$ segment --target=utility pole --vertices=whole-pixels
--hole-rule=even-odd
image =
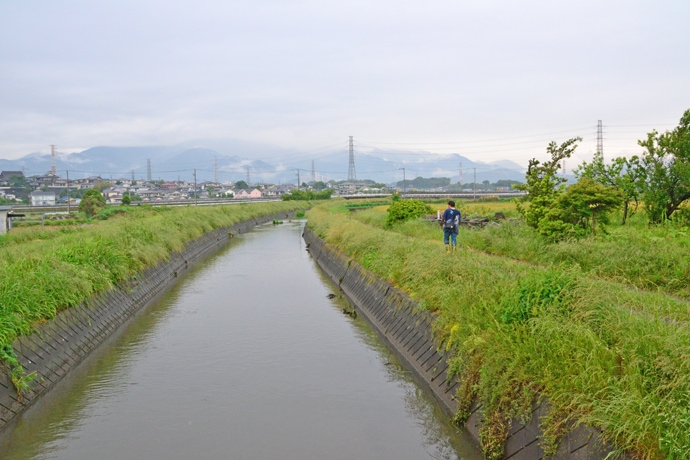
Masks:
[[[250,173],[249,166],[246,166],[246,180],[248,186],[250,183]]]
[[[70,187],[69,176],[69,172],[67,169],[66,174],[67,186],[68,196],[67,194],[68,211],[68,216],[71,212],[71,196]]]
[[[152,177],[151,164],[151,160],[149,159],[147,159],[147,181],[151,183]]]
[[[403,195],[405,195],[406,191],[406,183],[405,168],[403,167],[398,169],[403,171]]]
[[[194,169],[194,174],[193,172],[194,178],[194,190],[195,206],[198,204],[197,197],[197,180],[196,169]]]
[[[312,182],[316,182],[316,177],[314,164],[314,160],[312,160]]]
[[[601,155],[603,161],[603,129],[602,120],[598,120],[597,131],[597,150]]]
[[[133,168],[131,171],[131,179],[133,183],[135,181],[135,177],[134,170]]]
[[[356,176],[354,158],[353,136],[349,136],[349,158],[348,181],[352,182],[356,180]]]
[[[476,167],[474,167],[473,170],[474,174],[473,185],[473,199],[476,199]]]
[[[458,184],[462,186],[463,182],[463,175],[462,162],[460,162],[459,165],[459,180]]]

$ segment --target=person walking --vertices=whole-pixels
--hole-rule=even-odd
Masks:
[[[443,226],[444,234],[444,243],[447,253],[451,252],[451,247],[449,243],[452,243],[452,253],[456,252],[458,230],[461,217],[461,213],[455,208],[455,204],[452,200],[448,202],[448,207],[441,216],[441,225]]]

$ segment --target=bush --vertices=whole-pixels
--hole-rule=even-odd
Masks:
[[[326,199],[330,199],[333,192],[332,188],[318,192],[316,192],[309,190],[294,190],[281,196],[282,201],[295,201],[293,200],[305,201]]]
[[[433,209],[425,203],[419,200],[404,200],[394,201],[389,208],[385,226],[389,227],[396,223],[402,222],[429,214],[433,213]]]
[[[79,205],[79,211],[83,212],[87,214],[87,216],[93,216],[97,214],[101,209],[105,208],[106,204],[105,199],[99,190],[91,189],[85,192],[83,196],[82,200]]]

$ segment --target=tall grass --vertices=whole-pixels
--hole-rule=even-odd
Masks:
[[[460,204],[463,216],[476,215],[491,216],[501,209],[509,220],[480,230],[461,227],[458,240],[463,247],[544,266],[561,267],[580,270],[584,274],[625,284],[633,288],[656,292],[663,292],[690,300],[690,230],[672,222],[657,226],[647,226],[640,215],[634,216],[627,225],[610,224],[607,232],[578,241],[566,241],[550,244],[519,220],[510,218],[515,216],[513,204],[507,203]],[[403,234],[432,241],[439,241],[440,235],[439,227],[414,219],[392,229]],[[354,217],[370,225],[382,228],[385,220],[385,206],[355,213]]]
[[[581,423],[600,428],[615,446],[644,458],[688,458],[690,447],[690,343],[688,303],[660,292],[644,292],[631,289],[626,285],[591,276],[592,271],[561,264],[541,265],[464,248],[456,256],[443,254],[438,228],[425,223],[402,224],[396,232],[378,228],[376,209],[346,215],[321,206],[308,212],[309,225],[316,233],[361,264],[417,299],[424,308],[436,313],[435,333],[453,356],[449,365],[461,380],[459,421],[466,419],[472,398],[480,398],[486,422],[480,433],[487,458],[500,458],[511,417],[525,417],[534,399],[542,396],[550,402],[550,411],[542,422],[544,435],[541,441],[547,452],[555,452],[557,441],[569,423]]]
[[[166,260],[171,252],[182,250],[186,242],[213,230],[272,213],[307,209],[311,203],[295,201],[244,205],[187,207],[183,208],[141,207],[106,221],[96,221],[89,225],[43,229],[34,227],[15,229],[0,238],[0,345],[11,344],[19,335],[32,333],[35,325],[53,317],[61,310],[78,305],[93,295],[106,291],[118,283],[130,278],[142,270]]]

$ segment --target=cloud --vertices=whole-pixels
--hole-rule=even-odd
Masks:
[[[561,141],[580,134],[584,139],[580,151],[590,156],[596,143],[596,121],[601,118],[609,126],[605,145],[613,153],[636,152],[636,142],[648,129],[671,129],[690,104],[685,80],[690,70],[690,33],[684,22],[690,15],[690,5],[683,2],[619,1],[510,2],[424,1],[204,1],[200,2],[109,0],[88,3],[69,0],[57,3],[5,2],[0,8],[0,122],[0,158],[15,158],[32,151],[47,152],[50,143],[67,152],[95,145],[169,145],[194,140],[243,139],[305,150],[346,140],[348,135],[379,143],[408,143],[410,148],[461,154],[480,160],[512,159],[521,163],[544,153],[549,140]]]

